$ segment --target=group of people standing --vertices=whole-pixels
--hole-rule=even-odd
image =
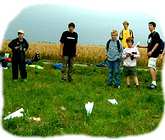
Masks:
[[[108,76],[108,80],[107,82],[108,86],[113,86],[116,88],[120,88],[121,84],[120,79],[120,70],[121,62],[123,65],[123,70],[126,77],[126,83],[129,88],[131,83],[130,81],[132,76],[137,87],[139,87],[139,82],[137,76],[137,69],[136,71],[137,60],[140,56],[138,49],[138,47],[147,48],[148,56],[148,65],[152,80],[148,87],[151,89],[155,89],[157,87],[156,80],[156,65],[157,59],[159,55],[159,48],[161,39],[160,38],[159,33],[155,31],[156,26],[156,22],[149,22],[148,26],[150,33],[148,37],[148,45],[146,46],[139,45],[134,47],[134,35],[133,31],[129,28],[129,24],[126,20],[123,23],[124,28],[120,33],[118,38],[118,30],[112,30],[111,35],[111,39],[108,40],[106,46],[106,52],[108,63],[109,72]],[[68,30],[62,33],[60,40],[60,55],[63,61],[63,66],[61,72],[61,79],[65,81],[68,80],[70,83],[73,79],[72,80],[73,65],[74,57],[76,57],[76,51],[78,39],[78,35],[75,31],[75,23],[68,23]],[[25,81],[27,80],[27,76],[25,60],[25,53],[29,47],[28,42],[24,38],[24,31],[20,30],[18,32],[18,37],[10,42],[8,46],[12,49],[12,70],[13,80],[16,81],[18,80],[18,67],[20,70],[21,78]]]
[[[118,38],[118,34],[117,30],[113,30],[111,33],[111,38],[107,43],[106,47],[107,53],[108,65],[109,69],[108,84],[110,86],[114,85],[114,87],[119,88],[120,88],[120,66],[122,62],[123,68],[123,72],[126,78],[127,87],[129,88],[131,83],[131,79],[133,79],[137,88],[139,88],[139,83],[137,75],[137,68],[136,70],[137,64],[137,59],[140,58],[140,54],[138,48],[147,48],[148,64],[148,66],[150,73],[152,81],[151,82],[147,87],[151,89],[155,89],[157,86],[156,79],[157,81],[157,71],[156,67],[157,63],[157,59],[162,52],[162,60],[165,53],[165,51],[161,52],[161,46],[162,41],[158,32],[156,32],[156,23],[154,22],[150,22],[149,21],[148,26],[150,33],[148,37],[147,44],[147,46],[139,45],[135,46],[134,43],[134,35],[132,30],[128,28],[130,24],[126,21],[123,22],[124,29],[120,32],[119,36],[119,40]]]

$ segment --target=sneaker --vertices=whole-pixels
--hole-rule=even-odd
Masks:
[[[111,83],[107,83],[107,86],[111,86],[110,87],[114,85]]]
[[[64,77],[61,78],[62,81],[66,81],[67,79]]]
[[[148,85],[148,88],[151,89],[155,89],[157,86],[151,83],[151,84]]]
[[[22,79],[23,82],[27,82],[27,79]]]
[[[114,88],[116,88],[120,89],[120,86],[115,85]]]
[[[136,85],[136,88],[139,89],[140,87],[140,85]]]
[[[74,80],[72,78],[68,78],[69,83],[70,82]]]
[[[19,80],[15,79],[12,81],[16,82]]]

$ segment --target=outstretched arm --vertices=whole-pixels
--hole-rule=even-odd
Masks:
[[[137,45],[138,48],[147,48],[149,46],[141,45]]]

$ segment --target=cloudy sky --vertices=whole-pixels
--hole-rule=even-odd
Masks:
[[[76,26],[76,30],[79,35],[79,44],[91,44],[104,45],[109,37],[110,37],[110,33],[112,29],[117,29],[119,32],[123,28],[121,23],[125,20],[130,21],[130,28],[134,31],[135,37],[135,42],[139,41],[146,44],[147,37],[149,32],[147,26],[149,21],[156,21],[158,25],[157,30],[162,35],[161,30],[157,21],[152,17],[139,12],[127,12],[121,11],[116,9],[114,12],[110,11],[100,11],[81,8],[80,7],[56,5],[40,5],[36,6],[32,6],[27,8],[20,12],[20,14],[10,23],[8,27],[4,39],[12,39],[16,37],[18,33],[16,33],[18,29],[24,29],[26,37],[28,41],[45,41],[54,42],[58,43],[61,35],[64,30],[67,30],[67,24],[70,22],[75,22]]]

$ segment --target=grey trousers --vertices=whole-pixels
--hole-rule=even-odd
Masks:
[[[72,78],[73,66],[73,62],[74,58],[69,56],[64,56],[63,61],[62,59],[63,66],[61,71],[62,75],[62,78],[66,79],[68,76],[68,79],[71,79]]]

